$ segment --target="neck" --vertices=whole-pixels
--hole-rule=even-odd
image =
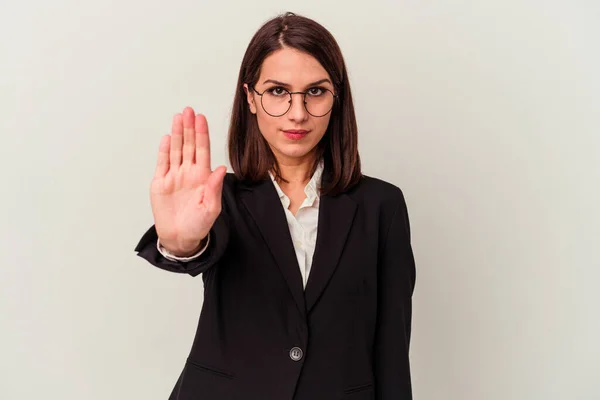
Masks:
[[[291,163],[293,164],[279,162],[279,166],[280,174],[282,178],[289,182],[289,185],[300,184],[305,185],[311,178],[310,174],[313,166],[313,161],[311,160],[309,161],[304,161],[300,163]]]
[[[311,174],[314,161],[314,157],[304,157],[300,159],[284,159],[278,158],[279,171],[282,178],[288,181],[287,186],[297,186],[295,185],[305,186],[311,178]]]

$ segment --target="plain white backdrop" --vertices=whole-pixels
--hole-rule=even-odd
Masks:
[[[536,1],[530,0],[350,2],[301,1],[147,1],[2,0],[0,11],[0,166],[2,173],[0,213],[0,399],[165,400],[176,381],[191,345],[202,302],[202,279],[160,271],[135,255],[133,248],[152,221],[148,192],[161,135],[169,133],[172,115],[189,105],[208,116],[214,166],[226,163],[226,133],[239,65],[249,40],[264,21],[287,10],[313,18],[331,30],[345,54],[356,104],[364,172],[401,186],[409,205],[417,270],[411,352],[415,400],[591,400],[600,399],[600,211],[600,4],[596,1]]]

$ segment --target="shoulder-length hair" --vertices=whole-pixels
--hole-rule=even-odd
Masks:
[[[243,84],[247,83],[249,87],[254,87],[260,76],[263,60],[274,51],[287,47],[295,49],[309,54],[319,61],[332,79],[336,97],[328,127],[324,136],[317,146],[317,155],[311,174],[316,170],[319,162],[323,159],[324,169],[321,190],[321,194],[335,195],[348,190],[358,182],[362,176],[360,159],[358,151],[357,125],[351,92],[346,67],[340,48],[331,33],[321,25],[311,19],[291,13],[286,13],[268,21],[256,32],[249,44],[242,61],[237,84],[229,129],[228,148],[230,163],[237,178],[246,182],[254,183],[268,178],[268,172],[272,171],[277,179],[283,181],[277,161],[267,142],[260,133],[256,116],[250,112]]]

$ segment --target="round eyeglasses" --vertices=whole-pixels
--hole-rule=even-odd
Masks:
[[[290,110],[292,103],[292,94],[303,94],[303,101],[306,111],[311,115],[315,117],[322,117],[328,114],[332,109],[337,95],[328,89],[320,87],[314,87],[305,92],[291,92],[279,86],[264,90],[261,94],[252,86],[252,90],[261,97],[261,105],[265,112],[271,116],[276,117],[282,116]]]

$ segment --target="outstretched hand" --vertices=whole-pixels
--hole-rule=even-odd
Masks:
[[[211,165],[209,132],[206,118],[200,114],[196,115],[192,108],[188,107],[182,113],[174,116],[171,134],[163,137],[160,144],[155,174],[151,184],[151,203],[157,234],[162,245],[173,254],[184,256],[192,253],[200,248],[221,211],[221,201],[223,182],[226,172],[226,166],[221,166],[213,171]]]

